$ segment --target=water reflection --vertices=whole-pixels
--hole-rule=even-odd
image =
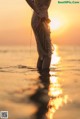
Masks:
[[[50,74],[45,73],[41,75],[40,75],[39,79],[41,83],[40,83],[41,85],[40,86],[34,95],[30,97],[32,98],[29,98],[33,101],[38,108],[38,109],[35,115],[35,119],[53,119],[54,117],[55,112],[62,106],[67,103],[68,97],[67,95],[64,95],[63,91],[59,82],[59,77],[53,76],[48,75]]]
[[[59,82],[61,80],[58,75],[58,72],[55,72],[51,71],[50,73],[51,75],[49,80],[50,80],[49,88],[48,91],[48,95],[50,98],[49,102],[48,103],[48,107],[47,118],[49,119],[53,119],[55,113],[62,105],[67,103],[68,97],[67,95],[64,95],[61,85]],[[59,65],[59,63],[61,59],[61,58],[58,54],[58,46],[56,45],[54,45],[54,51],[52,55],[52,59],[51,64],[52,68],[55,64],[55,67],[58,63]]]
[[[43,71],[42,75],[41,73],[39,79],[41,83],[39,83],[43,85],[42,87],[41,85],[33,96],[31,96],[31,100],[37,105],[38,109],[36,113],[36,117],[34,118],[39,119],[53,119],[55,112],[62,106],[67,103],[68,97],[67,95],[64,95],[61,85],[59,81],[60,80],[61,80],[58,75],[58,74],[56,75],[57,72],[51,71],[50,74],[45,72],[45,74]],[[55,67],[57,63],[58,64],[60,60],[60,57],[58,56],[58,52],[57,50],[58,48],[55,44],[55,48],[54,53],[52,56],[52,60],[51,65],[55,65]]]
[[[48,110],[47,115],[48,119],[53,119],[55,112],[62,106],[67,103],[68,97],[68,96],[63,94],[63,91],[59,82],[59,78],[55,76],[51,76],[50,79],[50,83],[49,87],[48,94],[50,98],[48,105]]]
[[[51,68],[55,65],[59,64],[61,58],[60,57],[58,54],[58,46],[57,45],[53,45],[54,48],[51,61]]]
[[[39,80],[42,82],[40,83],[44,86],[40,86],[40,87],[32,97],[31,95],[31,100],[34,101],[34,102],[38,108],[38,109],[35,115],[36,116],[35,119],[47,119],[46,113],[48,112],[48,105],[50,98],[48,94],[49,85],[50,85],[49,75],[45,73],[46,74],[40,75]]]

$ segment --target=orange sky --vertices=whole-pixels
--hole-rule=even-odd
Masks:
[[[16,1],[10,0],[0,0],[0,44],[3,45],[25,45],[30,44],[30,40],[31,40],[33,45],[35,41],[32,34],[32,37],[31,35],[31,31],[30,20],[32,15],[32,11],[29,7],[25,1],[26,0],[14,0]],[[58,0],[52,0],[51,7],[50,5],[49,11],[49,15],[52,21],[54,18],[59,21],[61,26],[56,29],[52,30],[51,31],[51,36],[53,43],[62,44],[80,44],[80,12],[79,14],[80,8],[80,4],[58,4]],[[78,0],[74,0],[76,1]]]

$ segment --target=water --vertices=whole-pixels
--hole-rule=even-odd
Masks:
[[[0,47],[0,111],[8,111],[9,113],[9,119],[80,119],[80,79],[79,81],[80,75],[80,47],[78,46],[60,46],[54,45],[54,51],[52,57],[51,65],[51,69],[49,74],[45,73],[42,75],[39,74],[36,68],[37,57],[37,52],[35,47],[31,47],[31,49],[28,47]]]

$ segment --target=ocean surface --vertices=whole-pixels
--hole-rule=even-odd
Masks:
[[[49,74],[45,73],[41,74],[37,71],[36,67],[37,59],[38,57],[36,48],[32,46],[32,47],[4,47],[0,47],[0,111],[8,111],[8,114],[9,118],[7,119],[80,119],[80,47],[78,46],[60,46],[54,45],[54,50],[52,55],[51,66]]]

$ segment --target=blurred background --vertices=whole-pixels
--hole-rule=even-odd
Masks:
[[[25,0],[17,0],[15,1],[11,0],[5,1],[7,0],[0,0],[0,45],[8,45],[6,46],[13,45],[30,45],[30,40],[33,46],[33,44],[35,44],[34,36],[32,32],[31,26],[30,24],[33,10],[28,6]],[[50,26],[51,30],[51,34],[52,42],[56,44],[63,45],[80,45],[80,17],[79,13],[80,9],[80,4],[60,4],[59,5],[58,0],[52,0],[51,5],[49,9],[49,16],[51,20]],[[76,1],[78,0],[74,0]]]

